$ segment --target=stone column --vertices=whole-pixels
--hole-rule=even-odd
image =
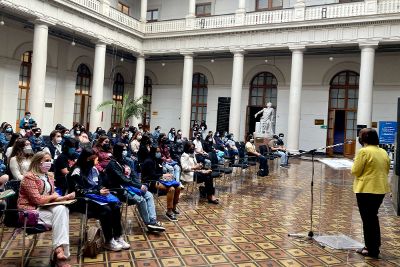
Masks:
[[[137,99],[141,97],[143,97],[144,84],[145,72],[145,59],[144,55],[139,55],[138,57],[137,55],[136,70],[135,79],[134,98]],[[136,127],[137,127],[138,124],[142,122],[142,117],[138,118],[132,118],[132,125]]]
[[[194,0],[189,0],[189,8],[187,18],[191,18],[195,17],[196,11],[196,1]]]
[[[238,26],[244,25],[245,20],[246,6],[246,0],[239,0],[238,7],[237,11],[236,9],[235,20],[235,25]]]
[[[366,125],[368,128],[371,127],[372,121],[372,114],[373,82],[374,66],[375,50],[378,44],[360,44],[361,52],[361,64],[360,68],[359,89],[358,99],[357,122],[358,125]]]
[[[43,123],[43,114],[45,99],[44,101],[45,91],[45,83],[46,75],[47,57],[48,35],[48,23],[41,20],[35,21],[34,30],[33,45],[32,64],[31,77],[29,95],[29,110],[32,114],[32,116],[36,121],[39,127],[42,127]]]
[[[106,44],[101,41],[96,42],[95,51],[94,65],[93,76],[93,81],[91,91],[92,91],[91,98],[90,121],[90,131],[94,132],[98,126],[102,126],[101,124],[102,112],[97,110],[98,105],[103,102],[104,80],[105,64],[106,48]]]
[[[193,53],[184,53],[184,58],[183,81],[182,89],[181,114],[181,118],[180,116],[181,123],[180,127],[182,131],[183,136],[189,138],[190,129],[191,107],[192,84],[193,76]]]
[[[236,50],[231,52],[234,54],[233,61],[233,69],[232,76],[231,95],[230,115],[229,128],[229,132],[233,134],[237,140],[239,138],[240,130],[241,108],[241,103],[242,99],[241,99],[243,84],[243,74],[244,54],[244,50]]]
[[[245,13],[246,9],[246,0],[239,0],[237,12],[236,10],[236,13]]]
[[[289,151],[297,152],[299,149],[300,120],[301,118],[301,95],[302,87],[303,65],[303,53],[306,47],[295,47],[290,49],[292,52],[291,78],[290,85],[289,101],[288,124],[288,130],[287,147]]]
[[[141,10],[140,21],[142,22],[146,22],[147,20],[147,0],[141,0]]]

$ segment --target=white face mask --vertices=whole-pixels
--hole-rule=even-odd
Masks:
[[[56,139],[56,143],[59,144],[62,142],[62,137],[57,137]]]
[[[126,150],[122,151],[122,155],[123,157],[127,157],[128,153],[128,152],[129,151]]]

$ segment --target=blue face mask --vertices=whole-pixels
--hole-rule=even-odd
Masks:
[[[70,138],[71,136],[69,133],[68,134],[64,134],[65,139],[66,138]]]
[[[155,157],[159,159],[160,157],[161,159],[161,153],[160,152],[156,152],[155,155]]]
[[[122,154],[123,157],[127,157],[128,153],[128,151],[127,150],[123,150],[122,153]]]
[[[14,130],[10,127],[6,129],[5,132],[10,133],[14,132],[12,131]]]

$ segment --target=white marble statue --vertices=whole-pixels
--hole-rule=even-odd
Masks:
[[[262,115],[260,119],[261,128],[261,132],[262,134],[266,134],[268,137],[272,137],[274,135],[274,131],[275,115],[275,111],[273,107],[272,109],[272,104],[273,103],[269,102],[266,108],[264,108],[255,114],[256,119],[258,115],[262,113]]]

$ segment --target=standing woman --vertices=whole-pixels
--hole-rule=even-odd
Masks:
[[[353,184],[353,190],[356,195],[358,205],[363,225],[365,247],[360,249],[356,251],[364,256],[377,258],[380,252],[381,240],[378,212],[386,193],[390,192],[388,181],[388,176],[390,165],[390,160],[386,151],[378,147],[379,141],[377,132],[373,129],[369,128],[365,128],[360,131],[359,136],[359,143],[363,146],[358,152],[355,158],[351,173],[356,177]]]
[[[31,146],[31,144],[26,138],[17,139],[13,147],[9,160],[9,164],[10,172],[12,175],[12,179],[21,180],[28,171],[31,163],[31,159],[33,155],[33,150]]]
[[[63,205],[54,205],[46,207],[39,207],[42,205],[52,202],[56,202],[74,199],[75,197],[75,192],[62,197],[55,193],[54,188],[54,178],[52,174],[48,172],[52,165],[51,161],[52,161],[50,154],[46,152],[37,152],[32,158],[28,173],[24,177],[21,183],[18,201],[18,208],[24,210],[38,210],[40,221],[52,226],[54,259],[57,266],[61,266],[65,267],[70,266],[67,262],[68,257],[70,256],[69,245],[69,209]]]

